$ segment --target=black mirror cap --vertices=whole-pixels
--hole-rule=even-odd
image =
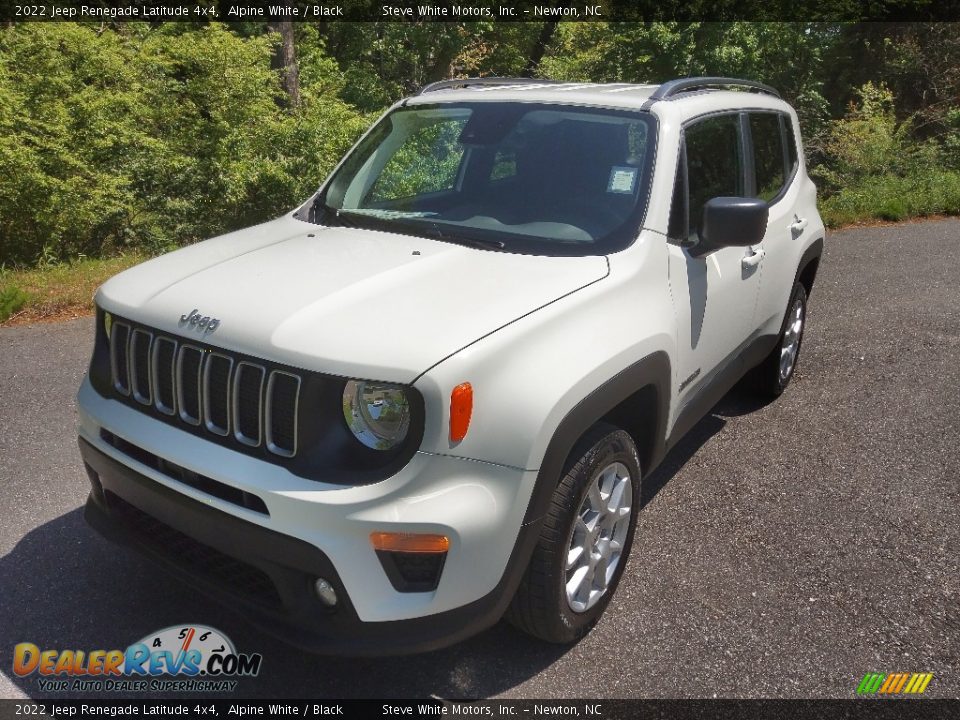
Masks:
[[[704,205],[698,245],[704,248],[714,249],[731,246],[739,246],[743,247],[759,244],[765,235],[769,210],[767,202],[758,198],[728,197],[714,197]]]

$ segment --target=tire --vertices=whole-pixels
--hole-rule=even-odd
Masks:
[[[555,491],[536,546],[525,574],[506,615],[509,622],[529,634],[552,643],[571,643],[583,637],[596,623],[609,603],[626,565],[632,543],[639,509],[641,468],[634,442],[626,432],[608,424],[597,424],[581,439],[572,451],[565,470]],[[593,548],[595,552],[581,552],[571,570],[567,568],[568,560],[574,557],[572,546],[575,541],[582,547]],[[572,600],[568,593],[568,581],[584,578]],[[612,493],[604,494],[612,488],[619,491],[617,504],[611,503]],[[594,515],[593,508],[598,502],[607,512]],[[598,576],[590,567],[605,569]],[[612,505],[618,508],[617,514],[608,512]]]
[[[778,398],[789,384],[796,370],[806,322],[807,308],[807,294],[803,285],[798,282],[793,287],[776,346],[755,370],[754,374],[756,391],[761,395],[768,398]]]

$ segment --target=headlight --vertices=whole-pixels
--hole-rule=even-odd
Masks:
[[[343,396],[343,412],[346,423],[355,437],[368,448],[379,450],[390,450],[397,446],[406,438],[410,425],[410,410],[408,398],[402,388],[390,385],[352,380],[346,383]]]

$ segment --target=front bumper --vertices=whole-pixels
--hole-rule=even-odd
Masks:
[[[78,393],[79,436],[96,449],[152,481],[239,519],[322,549],[336,569],[352,600],[358,618],[368,623],[416,618],[462,607],[492,592],[504,574],[520,527],[530,521],[525,516],[536,474],[493,464],[419,452],[400,470],[382,482],[352,487],[333,485],[297,477],[284,468],[236,452],[161,422],[122,403],[101,397],[86,380]],[[371,545],[370,532],[440,533],[450,538],[450,548],[437,589],[432,592],[400,593],[394,589]],[[172,478],[158,468],[112,446],[103,438],[103,431],[163,460],[199,474],[262,503],[266,512],[258,512]]]
[[[255,622],[296,644],[330,654],[377,654],[414,652],[452,643],[495,622],[510,600],[530,556],[543,513],[527,515],[537,472],[419,452],[404,468],[383,482],[350,488],[295,477],[285,469],[219,446],[102,396],[85,379],[78,394],[78,431],[84,459],[104,490],[99,495],[96,484],[87,514],[91,524],[108,536],[136,545],[213,595],[229,597],[230,605],[242,607]],[[441,533],[450,538],[450,549],[435,591],[397,592],[369,541],[371,531]],[[108,442],[103,433],[127,441],[146,453],[213,480],[226,496],[180,481]],[[343,601],[333,618],[313,596],[311,584],[318,575],[332,582]],[[164,535],[168,546],[184,548],[173,554],[144,541],[143,536]],[[218,563],[233,570],[211,579],[207,570]],[[187,567],[180,561],[190,554],[210,561]],[[243,580],[246,598],[230,580],[232,573]],[[127,520],[149,531],[131,534]],[[237,494],[260,504],[237,503]],[[269,596],[250,599],[252,589]]]
[[[340,655],[383,655],[423,652],[458,642],[496,623],[505,611],[525,564],[523,548],[530,544],[532,525],[522,529],[509,568],[493,591],[462,607],[422,617],[384,622],[361,622],[351,598],[328,556],[311,544],[246,521],[206,505],[158,483],[115,460],[80,437],[79,447],[93,487],[85,508],[86,521],[108,539],[134,547],[198,589],[237,608],[255,624],[291,644],[315,652]],[[322,604],[312,593],[313,580],[322,576],[334,586],[339,599],[333,610]]]

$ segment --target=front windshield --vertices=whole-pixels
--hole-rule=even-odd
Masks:
[[[627,246],[635,238],[645,209],[654,142],[653,119],[648,113],[527,103],[470,103],[404,107],[393,111],[374,128],[340,167],[315,205],[316,222],[383,229],[509,251],[542,254],[585,255],[604,254]]]

